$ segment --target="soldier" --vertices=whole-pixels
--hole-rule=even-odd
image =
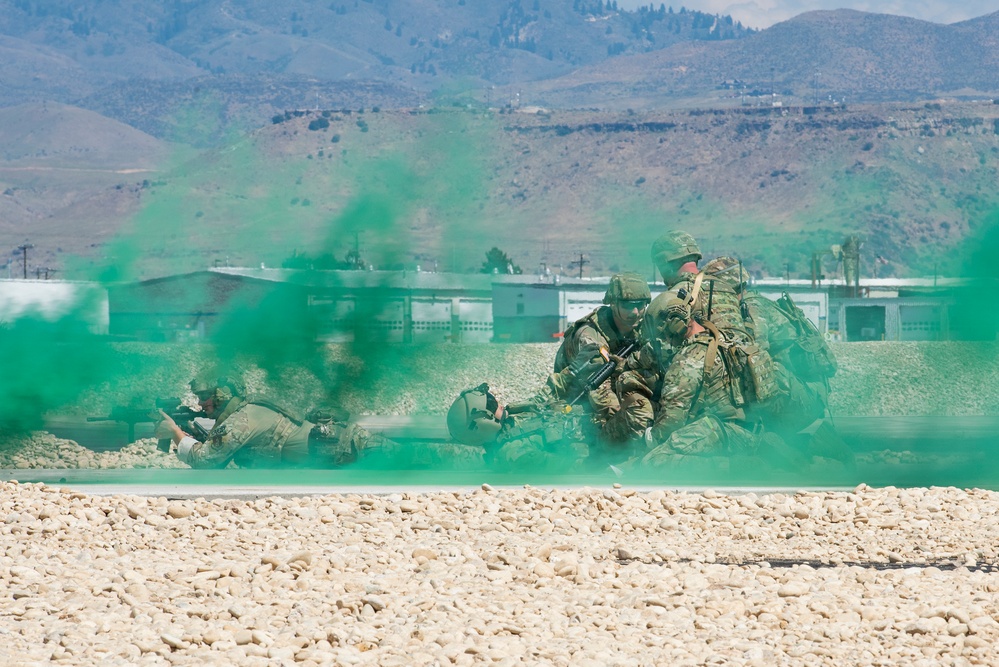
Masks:
[[[780,383],[784,389],[781,398],[768,406],[764,418],[769,428],[775,430],[790,444],[802,446],[811,454],[835,458],[848,463],[852,460],[852,454],[832,427],[828,406],[829,380],[838,368],[832,351],[816,329],[786,295],[777,303],[748,288],[749,276],[736,258],[722,256],[705,265],[704,273],[730,284],[740,297],[740,305],[748,328],[759,345],[768,351],[776,366]]]
[[[546,472],[563,472],[577,468],[587,456],[588,452],[578,425],[580,418],[551,406],[541,406],[531,401],[513,406],[502,406],[484,383],[476,387],[462,392],[449,408],[446,419],[449,433],[454,440],[468,446],[484,448],[486,464],[503,471]]]
[[[725,256],[714,259],[704,266],[704,273],[730,285],[738,295],[741,309],[748,329],[754,333],[754,338],[788,374],[791,404],[798,414],[797,419],[806,419],[805,424],[824,415],[828,399],[828,381],[836,369],[836,363],[831,351],[821,336],[800,312],[789,314],[785,309],[798,308],[791,302],[784,308],[755,291],[747,289],[749,277],[737,259]],[[814,347],[822,358],[816,360],[809,351]],[[799,315],[802,322],[791,320]]]
[[[554,402],[572,403],[577,400],[584,410],[590,413],[590,424],[584,422],[587,432],[609,444],[623,445],[642,434],[652,418],[652,406],[644,396],[635,394],[615,394],[613,382],[620,371],[615,371],[609,379],[594,388],[584,387],[584,381],[588,375],[612,359],[623,367],[622,353],[633,344],[651,296],[647,281],[636,273],[620,273],[612,277],[601,306],[574,323],[564,332],[562,344],[556,355],[553,373],[549,377],[544,388],[531,400],[541,406]]]
[[[733,385],[739,381],[727,366],[728,362],[719,345],[720,333],[708,322],[709,331],[692,317],[689,302],[675,297],[660,311],[656,325],[659,336],[665,339],[676,351],[661,375],[661,393],[657,402],[654,422],[645,432],[648,451],[641,462],[650,467],[669,466],[688,456],[705,456],[715,454],[752,454],[757,441],[742,407],[741,388]]]
[[[187,434],[167,415],[161,411],[163,420],[157,430],[169,432],[177,447],[177,457],[194,468],[223,468],[232,460],[240,467],[292,467],[335,468],[354,462],[368,450],[391,442],[378,435],[372,435],[355,423],[350,423],[346,412],[330,409],[313,411],[306,415],[302,415],[261,397],[247,396],[244,384],[237,377],[221,377],[214,381],[193,380],[190,386],[206,416],[216,421],[202,443]]]
[[[657,297],[663,304],[676,295],[687,299],[691,305],[694,317],[701,321],[708,319],[732,338],[741,342],[750,342],[753,336],[746,328],[740,308],[740,298],[729,283],[716,281],[712,275],[698,271],[697,264],[702,258],[700,250],[692,236],[683,231],[674,230],[658,238],[652,246],[652,256],[668,289]],[[662,304],[656,304],[656,308],[662,308]]]

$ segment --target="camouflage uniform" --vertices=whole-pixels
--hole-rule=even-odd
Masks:
[[[708,279],[706,275],[697,281],[698,274],[684,273],[670,288],[656,296],[651,303],[641,329],[640,339],[644,347],[629,367],[647,378],[667,367],[676,349],[657,333],[657,317],[664,312],[668,304],[677,299],[691,302],[691,313],[700,323],[708,319],[721,331],[725,333],[728,340],[738,344],[751,344],[754,340],[751,329],[744,322],[739,296],[729,283],[721,280]],[[712,316],[708,317],[708,304],[710,300]]]
[[[549,376],[544,387],[532,400],[538,406],[571,402],[584,390],[583,382],[589,374],[601,368],[607,361],[601,354],[601,348],[615,356],[636,337],[637,332],[621,333],[615,323],[613,311],[614,304],[621,301],[642,300],[648,303],[650,292],[644,279],[636,274],[616,274],[611,280],[603,305],[569,327],[564,334],[562,345],[556,355],[553,374]],[[598,387],[586,393],[582,409],[590,415],[589,423],[584,422],[585,433],[593,440],[601,440],[612,445],[622,445],[642,434],[653,416],[652,406],[642,394],[619,394],[614,391],[614,382],[620,371],[616,370],[612,376]]]
[[[807,373],[794,356],[801,335],[788,317],[774,302],[753,291],[746,291],[748,275],[734,258],[720,257],[705,265],[705,273],[714,277],[717,284],[725,285],[724,294],[734,292],[745,328],[760,347],[766,350],[776,365],[783,395],[765,413],[772,428],[798,430],[823,415],[828,398],[827,378]]]
[[[711,334],[703,331],[680,345],[662,377],[662,393],[657,403],[655,421],[646,433],[646,441],[649,451],[642,460],[643,464],[654,467],[673,465],[685,456],[702,456],[714,454],[751,454],[755,444],[754,434],[748,430],[743,409],[737,406],[733,398],[732,382],[721,353],[717,352],[710,368],[705,367],[712,340]]]
[[[178,458],[195,468],[223,468],[231,461],[240,467],[272,468],[277,467],[297,467],[336,468],[355,461],[362,452],[386,442],[381,436],[370,434],[360,426],[342,421],[331,421],[317,428],[317,424],[300,417],[262,398],[233,397],[219,416],[204,443],[187,436],[178,445]]]

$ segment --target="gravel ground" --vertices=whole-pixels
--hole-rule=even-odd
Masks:
[[[534,488],[378,496],[357,494],[255,500],[182,501],[128,496],[99,497],[50,487],[0,482],[1,576],[8,586],[0,601],[0,662],[6,665],[64,664],[79,665],[574,665],[982,665],[999,663],[999,576],[996,572],[999,494],[980,491],[857,487],[853,492],[726,496],[618,489],[549,490]]]
[[[189,468],[188,464],[183,463],[173,454],[167,454],[157,449],[157,441],[153,439],[141,439],[118,450],[96,452],[73,441],[59,438],[44,432],[35,432],[0,444],[0,469],[96,469]]]
[[[329,346],[319,374],[305,369],[267,373],[248,361],[248,388],[268,392],[307,406],[322,401],[325,394],[319,375],[338,380],[341,387],[350,387],[337,398],[355,414],[444,414],[458,392],[486,381],[505,400],[518,400],[529,396],[544,382],[557,350],[557,344],[486,345],[386,346],[381,356],[358,359],[344,346]],[[838,415],[999,415],[999,344],[954,342],[926,343],[836,343],[833,347],[841,368],[834,379],[831,406]],[[205,346],[191,345],[182,346],[122,344],[122,351],[135,358],[162,356],[170,362],[131,371],[128,381],[97,387],[85,394],[71,409],[83,415],[106,414],[112,405],[128,403],[132,399],[184,395],[187,381],[204,366],[210,352]]]

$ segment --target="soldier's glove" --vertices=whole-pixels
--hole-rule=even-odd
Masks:
[[[523,401],[521,402],[516,402],[508,404],[505,409],[506,414],[511,415],[520,414],[526,412],[538,412],[540,407],[535,401]]]
[[[627,361],[626,359],[615,354],[608,354],[609,360],[615,362],[615,368],[614,373],[617,374],[622,373],[626,368]]]
[[[172,440],[174,433],[172,427],[173,423],[166,420],[161,420],[155,426],[153,437],[159,440]]]
[[[653,391],[645,382],[641,375],[635,371],[626,371],[617,377],[615,390],[618,395],[622,397],[628,394],[639,394],[650,400],[653,398]]]

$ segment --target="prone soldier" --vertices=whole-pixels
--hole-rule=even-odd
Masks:
[[[502,406],[484,382],[477,387],[463,391],[449,408],[446,419],[448,431],[453,439],[465,445],[485,448],[485,463],[496,469],[503,471],[544,472],[564,472],[578,468],[587,457],[588,449],[579,426],[580,418],[554,404],[546,406],[530,401],[516,405]]]
[[[392,442],[378,435],[372,435],[355,423],[350,422],[347,412],[336,409],[313,410],[303,415],[260,396],[247,396],[244,384],[239,378],[223,376],[213,381],[195,379],[189,384],[207,418],[215,419],[214,426],[201,441],[184,432],[169,415],[161,411],[162,423],[156,428],[160,434],[168,434],[176,444],[178,459],[196,468],[222,468],[233,462],[240,467],[272,468],[277,467],[336,468],[352,463],[369,451]]]

